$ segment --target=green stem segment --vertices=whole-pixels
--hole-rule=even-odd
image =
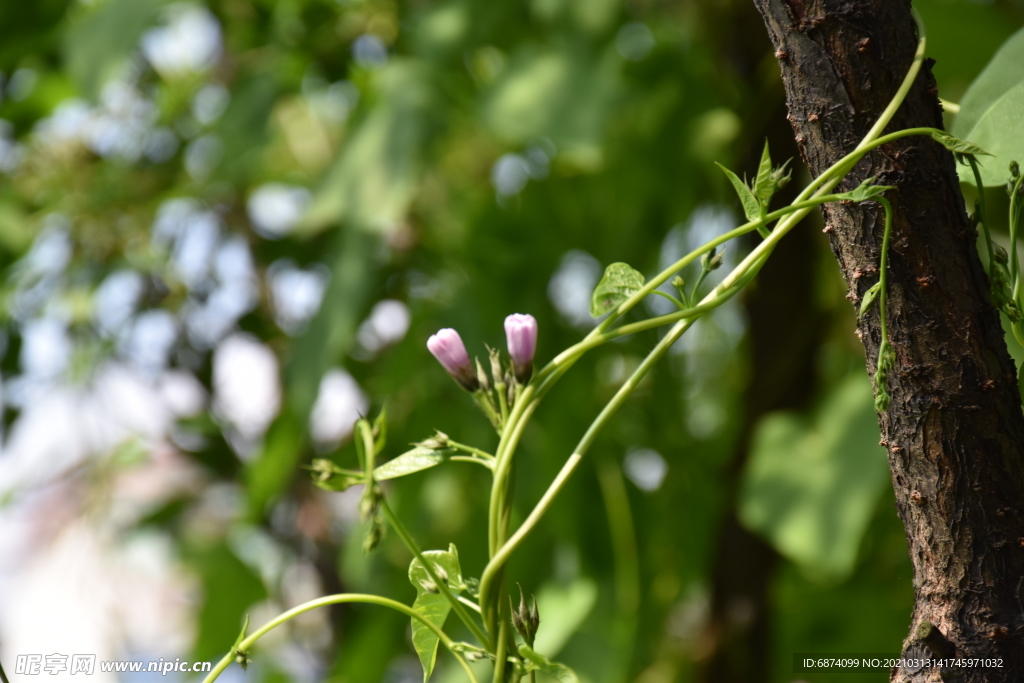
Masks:
[[[378,605],[393,609],[421,622],[429,628],[438,636],[439,640],[459,662],[471,683],[478,683],[474,673],[454,642],[447,636],[441,628],[408,606],[393,600],[379,596],[366,594],[337,594],[316,599],[302,604],[276,617],[244,639],[223,658],[216,665],[202,683],[213,683],[218,677],[235,659],[238,654],[244,654],[264,635],[275,628],[304,613],[317,608],[336,604],[351,603],[362,603]]]
[[[427,561],[415,541],[388,504],[385,498],[381,496],[381,507],[389,523],[409,550],[422,565],[440,592],[450,604],[453,610],[460,619],[470,630],[483,647],[487,647],[489,639],[473,618],[466,612],[465,608],[451,591],[446,581],[441,579],[437,574],[432,563]]]

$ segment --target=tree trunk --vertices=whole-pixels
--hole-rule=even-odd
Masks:
[[[895,211],[890,259],[888,323],[897,363],[887,382],[893,402],[879,418],[883,445],[887,446],[898,511],[905,527],[914,568],[916,604],[902,653],[909,657],[996,658],[1002,668],[970,668],[951,666],[902,666],[892,670],[891,681],[1024,682],[1024,422],[1014,366],[1008,354],[999,317],[989,299],[988,283],[976,250],[977,235],[968,222],[951,154],[929,139],[914,136],[887,146],[867,156],[839,189],[850,189],[868,175],[899,189],[889,193]],[[766,23],[780,63],[791,123],[804,160],[816,175],[856,146],[894,94],[911,62],[917,41],[908,0],[754,0]],[[829,237],[854,304],[876,280],[884,218],[879,205],[829,204],[824,210]],[[942,127],[936,86],[927,63],[888,130],[917,126]],[[872,374],[880,341],[877,307],[858,324]]]

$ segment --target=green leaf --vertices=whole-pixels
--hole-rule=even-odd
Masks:
[[[374,470],[374,479],[378,481],[393,479],[431,468],[445,461],[450,454],[450,450],[438,450],[421,447],[417,447],[381,465]]]
[[[592,295],[590,311],[592,316],[597,318],[611,311],[640,290],[645,282],[644,276],[626,263],[618,262],[611,264],[607,267],[603,276],[596,286]]]
[[[881,291],[881,282],[877,282],[864,293],[858,315],[863,316],[869,310],[876,300]]]
[[[983,186],[990,187],[1003,185],[1009,176],[1008,168],[1011,161],[1024,160],[1024,118],[1021,114],[1024,109],[1024,80],[1008,91],[983,114],[976,125],[964,136],[990,153],[993,158],[979,168]],[[959,166],[958,171],[962,182],[974,183],[973,171],[967,166]]]
[[[377,252],[380,239],[352,226],[342,226],[334,252],[329,258],[332,263],[330,282],[323,299],[333,303],[321,307],[304,334],[294,342],[290,354],[291,360],[285,370],[285,401],[280,414],[268,431],[261,449],[247,467],[246,484],[251,511],[262,515],[267,502],[288,487],[297,469],[307,434],[308,420],[322,380],[336,359],[345,357],[354,343],[360,321],[365,317],[378,265],[373,255]]]
[[[757,199],[746,184],[737,175],[721,164],[715,162],[718,167],[725,173],[738,195],[745,214],[748,220],[756,220],[760,218],[761,206]]]
[[[377,454],[381,453],[386,445],[387,425],[387,410],[385,404],[375,419],[372,426],[372,431],[374,438],[374,447]]]
[[[984,114],[1006,93],[1024,80],[1024,29],[1021,29],[1004,42],[985,68],[970,85],[960,101],[960,109],[951,128],[951,133],[957,137],[973,139],[967,133],[977,125]]]
[[[549,675],[559,680],[569,683],[578,683],[579,679],[573,670],[563,664],[551,661],[546,657],[540,654],[525,644],[520,644],[518,648],[520,655],[526,663],[526,671],[540,671]]]
[[[224,543],[219,543],[193,557],[193,566],[200,577],[205,598],[199,611],[198,620],[197,656],[205,660],[220,657],[241,641],[231,638],[231,633],[238,633],[239,624],[252,606],[268,597],[262,579]],[[231,535],[229,542],[235,537]]]
[[[773,171],[768,142],[766,139],[753,189],[753,193],[763,207],[767,205],[774,193],[776,184],[772,180]]]
[[[581,626],[596,604],[598,593],[597,585],[592,579],[580,577],[567,584],[550,582],[541,586],[537,594],[537,601],[541,620],[534,644],[534,648],[550,657],[556,656]]]
[[[871,200],[895,188],[895,186],[874,185],[875,177],[864,179],[858,187],[851,191],[838,195],[844,199],[856,202],[862,202]]]
[[[65,38],[63,48],[68,72],[85,96],[95,100],[105,82],[131,55],[143,33],[154,23],[159,9],[168,0],[111,0],[86,13],[71,24]]]
[[[415,60],[395,58],[375,74],[373,93],[365,99],[373,104],[352,131],[315,194],[311,205],[296,229],[297,233],[317,234],[336,224],[351,224],[363,230],[380,233],[403,221],[417,190],[427,145],[439,128],[441,107],[435,87],[436,79],[425,64]]]
[[[984,155],[992,156],[980,147],[974,144],[945,133],[936,130],[932,132],[931,137],[956,155],[973,155],[975,156]]]
[[[1024,108],[1024,28],[1006,41],[979,76],[970,86],[961,101],[961,107],[951,128],[952,136],[969,141],[991,153],[995,158],[980,169],[983,184],[988,187],[1001,185],[1006,181],[1008,165],[1013,160],[1024,161],[1024,117],[1020,116]],[[959,167],[961,182],[974,183],[973,173],[969,167]]]
[[[1023,362],[1018,371],[1018,387],[1022,398],[1022,402],[1024,402],[1024,364]]]
[[[855,371],[839,383],[810,415],[788,410],[767,415],[757,426],[752,441],[751,457],[743,474],[738,513],[743,524],[767,540],[782,554],[814,576],[838,580],[849,575],[854,566],[861,541],[889,478],[885,451],[878,446],[879,431],[869,383],[862,371]]]
[[[245,638],[248,628],[250,620],[249,616],[250,615],[246,614],[242,628],[231,650],[236,650]]]
[[[444,596],[439,593],[427,571],[418,558],[414,558],[409,569],[409,580],[417,592],[417,597],[413,605],[414,610],[439,627],[443,627],[445,621],[450,610],[450,605]],[[434,550],[421,553],[431,565],[440,579],[445,580],[449,589],[456,595],[465,588],[456,547],[452,543],[447,551]],[[429,680],[434,668],[439,638],[432,630],[417,619],[412,619],[412,641],[424,671],[424,683]]]

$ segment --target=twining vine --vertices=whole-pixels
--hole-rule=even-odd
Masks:
[[[506,563],[551,507],[602,429],[654,365],[699,318],[731,299],[755,277],[781,239],[813,209],[829,202],[878,202],[886,213],[878,280],[863,296],[859,314],[866,315],[877,305],[881,335],[875,383],[875,409],[884,413],[891,403],[886,380],[896,358],[888,337],[886,314],[888,252],[893,210],[885,194],[895,188],[868,179],[849,192],[832,191],[867,152],[906,136],[929,136],[973,168],[980,187],[976,156],[985,154],[980,148],[933,128],[913,128],[882,135],[920,71],[926,42],[921,22],[916,55],[896,95],[857,147],[813,180],[788,207],[768,210],[774,194],[791,179],[786,164],[774,167],[766,144],[756,176],[748,183],[723,167],[741,202],[748,222],[707,242],[649,280],[626,263],[611,263],[592,294],[591,313],[602,321],[580,341],[557,355],[537,372],[533,371],[538,328],[532,315],[512,314],[505,320],[508,360],[490,348],[486,365],[470,357],[457,331],[445,328],[430,338],[427,347],[456,382],[469,393],[501,438],[494,454],[457,442],[441,431],[401,455],[378,465],[386,444],[387,420],[383,410],[374,421],[359,419],[354,432],[359,467],[347,470],[328,460],[315,460],[312,466],[314,483],[333,492],[361,484],[360,515],[369,525],[363,548],[373,551],[390,527],[413,555],[408,576],[418,595],[411,606],[377,595],[341,594],[319,598],[289,610],[247,635],[247,622],[230,652],[214,667],[203,683],[211,683],[233,662],[247,665],[252,647],[264,634],[310,609],[341,603],[366,603],[397,610],[411,619],[414,646],[428,680],[433,670],[439,644],[451,653],[472,683],[479,683],[471,662],[490,661],[492,683],[517,682],[540,671],[560,679],[576,681],[573,671],[532,649],[540,617],[535,601],[529,607],[521,592],[517,608],[507,593]],[[510,529],[513,462],[524,430],[548,391],[585,353],[621,336],[668,326],[667,331],[591,424],[534,508],[516,530]],[[448,461],[473,463],[493,473],[487,522],[489,559],[478,580],[464,576],[455,545],[446,550],[422,550],[389,506],[381,482],[429,469]],[[1012,321],[1014,333],[1024,344],[1024,321],[1016,243],[1024,178],[1014,164],[1010,189],[1010,255],[992,243],[982,194],[973,219],[984,228],[994,299]],[[755,230],[763,240],[709,292],[702,289],[708,274],[722,266],[722,246]],[[652,293],[668,298],[679,310],[635,322],[623,323],[625,316]],[[452,612],[477,642],[457,642],[445,633],[444,624]],[[700,259],[701,273],[689,288],[678,273]],[[676,292],[675,296],[659,288],[668,281]]]

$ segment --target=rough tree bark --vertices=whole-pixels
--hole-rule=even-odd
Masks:
[[[914,568],[916,604],[903,652],[906,656],[1000,658],[1003,668],[903,667],[892,670],[891,681],[1024,682],[1024,420],[1015,374],[976,247],[976,231],[969,226],[951,155],[931,140],[915,136],[887,146],[865,158],[840,189],[848,189],[869,175],[899,188],[889,194],[895,210],[889,274],[889,328],[897,363],[888,381],[892,404],[879,418],[883,445],[887,446],[898,511],[905,527]],[[782,70],[790,118],[804,161],[815,175],[855,147],[897,90],[915,51],[916,35],[909,0],[754,0],[766,23]],[[824,211],[830,240],[854,304],[876,280],[883,221],[878,205],[829,205]],[[888,130],[917,126],[942,127],[936,84],[927,63]],[[860,322],[858,333],[865,345],[870,373],[875,369],[879,339],[877,308]]]

